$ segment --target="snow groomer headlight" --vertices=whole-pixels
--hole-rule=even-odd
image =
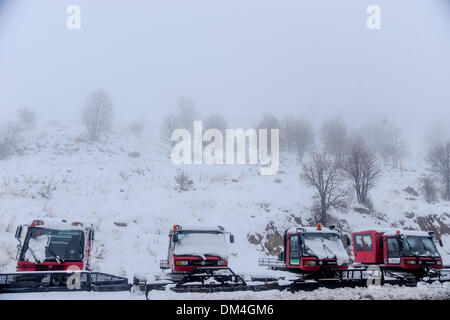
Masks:
[[[180,266],[184,266],[188,265],[188,261],[186,260],[176,260],[175,263],[175,265]]]
[[[442,265],[442,260],[437,260],[436,263],[438,265]]]
[[[304,260],[303,264],[306,266],[316,266],[317,262],[314,260]]]
[[[225,260],[218,260],[217,263],[218,266],[226,266],[227,265],[227,261]]]

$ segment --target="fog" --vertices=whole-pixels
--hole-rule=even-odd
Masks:
[[[200,0],[137,0],[133,1],[103,0],[43,0],[39,1],[3,0],[0,4],[0,122],[13,118],[18,108],[27,107],[38,111],[40,119],[79,120],[81,109],[89,93],[98,88],[104,88],[113,98],[118,120],[127,121],[142,118],[156,120],[175,109],[177,96],[192,96],[201,115],[217,112],[223,113],[232,126],[252,127],[266,111],[281,117],[289,113],[312,120],[317,127],[323,119],[340,114],[349,125],[357,126],[377,116],[386,116],[402,128],[409,144],[416,149],[423,144],[424,132],[435,119],[446,120],[450,114],[450,8],[448,0],[341,0],[302,1],[294,0],[232,0],[222,1]],[[381,7],[381,30],[369,30],[366,26],[366,8],[373,3]],[[68,30],[66,8],[70,3],[81,7],[81,30]]]

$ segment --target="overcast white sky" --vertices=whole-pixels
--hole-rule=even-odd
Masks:
[[[252,119],[250,126],[260,114],[271,111],[279,115],[293,113],[314,120],[340,114],[350,122],[357,122],[382,114],[394,118],[412,140],[416,129],[429,123],[432,118],[445,119],[450,116],[450,6],[448,0],[310,0],[132,0],[0,0],[0,122],[15,114],[17,107],[28,107],[43,111],[47,116],[51,111],[54,118],[79,118],[79,112],[89,92],[98,88],[105,88],[112,95],[119,119],[158,118],[174,109],[177,96],[188,95],[193,97],[201,113],[222,112],[231,120]],[[372,4],[380,5],[382,12],[382,29],[375,31],[366,29],[366,8]],[[81,7],[81,31],[69,31],[66,27],[66,8],[71,3]]]

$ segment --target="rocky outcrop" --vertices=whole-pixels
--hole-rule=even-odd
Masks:
[[[450,235],[450,228],[449,224],[450,220],[450,214],[444,213],[440,215],[434,214],[425,216],[421,216],[417,217],[415,221],[418,225],[422,231],[433,231],[439,239],[442,235]]]

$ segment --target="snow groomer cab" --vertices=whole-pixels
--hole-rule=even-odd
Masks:
[[[188,273],[197,268],[224,268],[228,267],[228,262],[229,256],[227,242],[228,238],[230,243],[234,243],[234,236],[228,232],[225,231],[223,227],[183,227],[179,225],[174,225],[172,229],[169,233],[169,239],[168,256],[167,260],[162,260],[160,264],[161,269],[170,269],[175,273]]]
[[[316,278],[326,276],[335,277],[340,275],[340,271],[348,269],[348,265],[350,261],[346,248],[350,243],[350,239],[339,230],[333,226],[326,228],[319,223],[316,227],[296,227],[286,230],[283,237],[283,245],[284,249],[280,254],[278,259],[268,258],[259,258],[259,266],[265,266],[273,270],[285,270],[297,273],[302,273],[304,277]]]
[[[442,259],[435,244],[435,240],[442,248],[442,240],[436,239],[433,232],[416,231],[406,230],[387,229],[385,230],[372,230],[358,231],[352,233],[355,262],[364,265],[377,265],[385,270],[400,271],[406,271],[415,274],[418,278],[426,275],[431,271],[437,271],[443,268],[443,264]]]
[[[332,226],[326,228],[317,223],[317,227],[306,227],[292,228],[285,231],[284,238],[284,246],[285,250],[280,254],[280,260],[285,262],[287,269],[304,272],[322,271],[331,269],[338,270],[344,270],[348,268],[349,258],[344,243],[341,238],[344,238],[339,230]]]
[[[94,238],[94,231],[92,225],[79,222],[69,222],[66,220],[46,219],[37,219],[28,225],[21,225],[17,228],[15,236],[19,241],[17,257],[17,271],[24,271],[28,272],[37,271],[84,270],[88,270],[90,254]]]

